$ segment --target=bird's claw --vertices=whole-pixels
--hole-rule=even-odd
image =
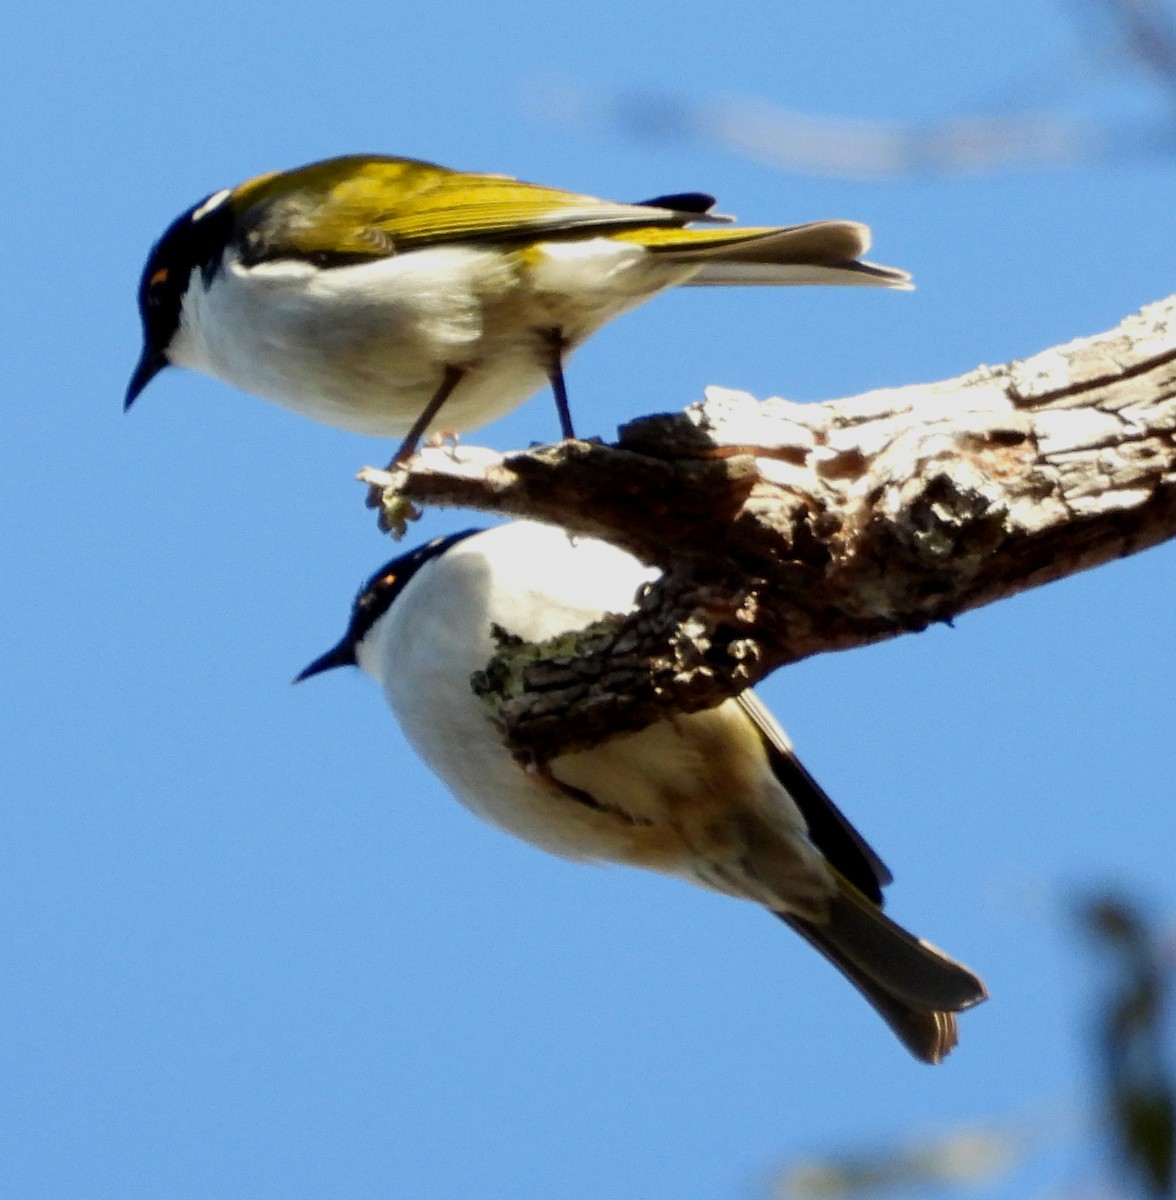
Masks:
[[[399,541],[405,536],[409,522],[419,519],[423,511],[400,492],[407,478],[407,471],[394,463],[386,469],[364,468],[357,477],[369,486],[365,503],[368,508],[376,510],[378,514],[378,525],[381,531],[390,534],[393,539]]]

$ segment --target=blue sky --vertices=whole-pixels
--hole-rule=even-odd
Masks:
[[[9,149],[0,194],[7,220],[0,308],[7,362],[0,598],[6,629],[0,848],[0,1192],[18,1198],[608,1197],[612,1200],[760,1196],[778,1165],[840,1144],[876,1144],[972,1119],[1082,1109],[1091,1096],[1086,1040],[1094,993],[1090,958],[1066,917],[1073,892],[1113,882],[1165,912],[1173,908],[1172,547],[1164,547],[892,643],[799,664],[763,687],[807,764],[893,867],[892,913],[984,974],[993,1000],[962,1020],[961,1048],[942,1069],[911,1063],[856,995],[808,949],[754,909],[659,878],[562,864],[475,822],[408,753],[370,681],[345,672],[293,689],[288,680],[340,634],[355,586],[395,550],[376,533],[352,474],[389,447],[309,423],[208,379],[169,371],[125,417],[121,397],[139,348],[133,289],[149,245],[173,215],[207,193],[256,173],[346,151],[399,153],[625,199],[690,188],[717,192],[724,210],[758,223],[852,216],[875,227],[875,258],[913,271],[919,291],[686,291],[664,297],[603,332],[573,359],[568,380],[579,427],[604,437],[637,413],[683,407],[711,383],[810,400],[948,376],[1102,329],[1173,288],[1172,165],[1157,158],[1049,172],[864,181],[796,179],[698,142],[660,144],[540,119],[550,87],[758,99],[813,113],[925,123],[1029,98],[1084,115],[1145,115],[1151,94],[1097,64],[1068,5],[752,1],[740,6],[524,5],[128,5],[45,3],[8,12],[2,92]],[[1028,1165],[999,1195],[1079,1178],[1098,1156],[1072,1144]],[[545,395],[473,438],[503,449],[556,434]],[[470,524],[469,514],[431,512],[420,538]]]

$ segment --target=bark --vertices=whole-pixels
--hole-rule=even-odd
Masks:
[[[983,367],[955,379],[806,405],[715,389],[685,413],[642,418],[623,428],[616,446],[578,440],[504,456],[475,448],[425,450],[397,480],[400,494],[412,500],[544,519],[615,542],[666,571],[632,615],[585,633],[572,656],[564,643],[552,658],[507,643],[476,685],[497,706],[508,742],[520,755],[542,760],[677,712],[710,707],[782,665],[822,651],[840,650],[923,628],[994,600],[1156,544],[1176,533],[1176,296],[1127,319],[1114,330],[1001,366]],[[365,480],[387,484],[387,474],[368,471]]]

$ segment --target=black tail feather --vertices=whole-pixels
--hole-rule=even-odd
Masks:
[[[982,981],[970,970],[927,943],[918,940],[884,915],[879,908],[847,885],[830,903],[828,919],[820,923],[785,912],[776,914],[818,950],[859,990],[916,1058],[929,1063],[939,1063],[957,1043],[956,1013],[979,1003],[988,996]]]

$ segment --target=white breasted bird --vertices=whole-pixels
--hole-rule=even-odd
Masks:
[[[150,252],[139,288],[144,346],[124,399],[128,408],[155,375],[170,363],[199,370],[320,421],[364,434],[405,438],[396,460],[405,459],[426,432],[472,430],[508,412],[550,381],[555,394],[563,436],[573,436],[562,369],[567,354],[609,320],[673,285],[855,284],[908,289],[908,274],[859,260],[870,244],[867,226],[846,220],[821,221],[790,227],[732,227],[712,211],[713,197],[696,193],[666,195],[638,204],[615,203],[490,174],[465,173],[412,159],[349,155],[263,176],[213,193],[177,218]]]
[[[892,879],[886,867],[798,761],[784,732],[751,691],[712,709],[675,718],[553,760],[544,774],[524,770],[504,747],[487,706],[471,691],[471,675],[485,667],[493,652],[492,625],[533,642],[578,629],[611,612],[626,612],[655,573],[610,544],[528,521],[443,537],[388,563],[362,588],[343,640],[300,673],[299,680],[335,667],[355,664],[376,679],[411,745],[467,808],[524,840],[569,859],[622,863],[658,871],[763,905],[821,951],[871,1003],[914,1056],[938,1063],[957,1043],[956,1013],[986,998],[985,986],[974,973],[892,922],[882,911],[882,889]]]

